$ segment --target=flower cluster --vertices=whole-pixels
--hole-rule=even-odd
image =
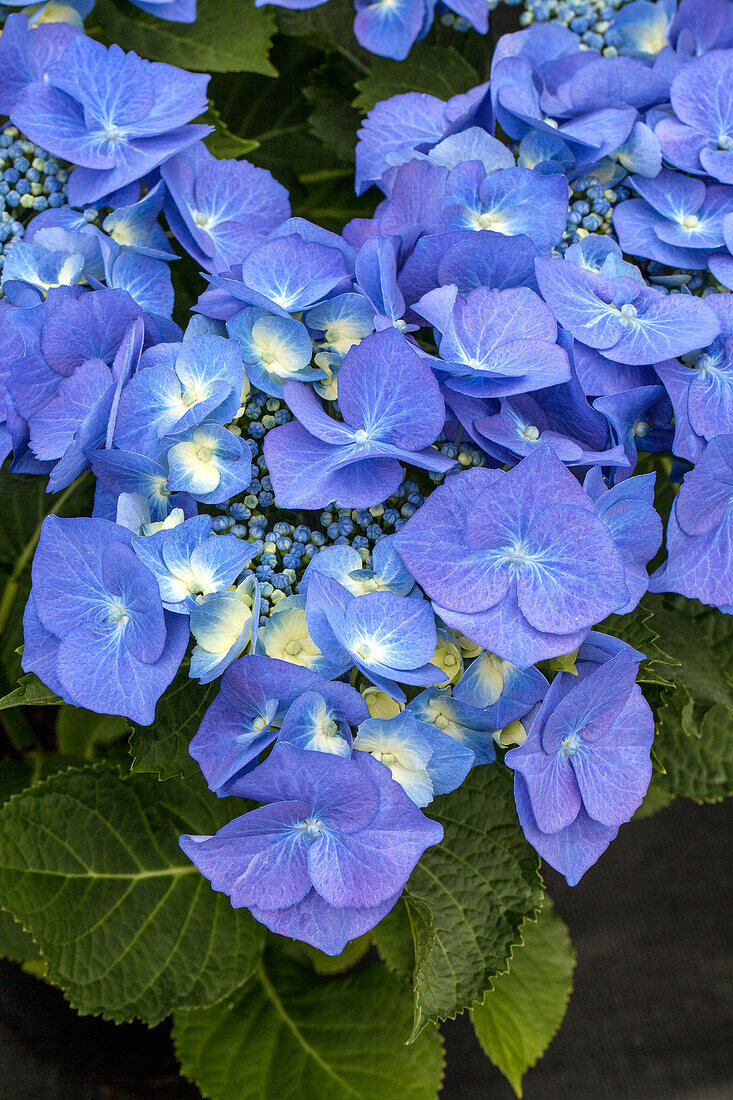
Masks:
[[[46,476],[53,492],[91,468],[95,480],[93,516],[44,522],[25,619],[24,665],[69,703],[147,724],[179,668],[202,683],[221,682],[190,747],[212,791],[261,802],[211,837],[184,836],[183,849],[210,882],[269,928],[336,954],[390,911],[423,850],[442,838],[428,806],[508,747],[521,828],[541,856],[576,883],[638,807],[649,783],[653,718],[635,680],[642,653],[596,629],[610,615],[631,614],[650,585],[647,568],[664,540],[652,473],[637,471],[638,455],[673,453],[688,471],[669,518],[666,559],[650,586],[733,609],[730,519],[733,496],[733,313],[725,286],[733,286],[733,122],[725,104],[733,63],[728,17],[704,34],[700,0],[683,0],[655,49],[618,45],[619,56],[579,47],[578,27],[539,23],[498,42],[489,83],[447,101],[410,92],[379,103],[364,120],[356,155],[358,192],[376,184],[384,196],[372,218],[353,220],[338,235],[291,214],[287,192],[263,168],[214,158],[203,142],[207,78],[104,47],[70,26],[9,15],[0,42],[0,94],[10,118],[15,192],[43,198],[4,263],[0,311],[1,444],[13,471]],[[433,18],[432,3],[357,3],[357,34],[373,48],[400,58]],[[174,242],[202,269],[207,282],[184,332],[172,319]],[[192,5],[139,4],[169,18],[193,15]],[[450,5],[482,30],[488,6]],[[632,3],[614,18],[619,35],[642,23],[632,22]]]

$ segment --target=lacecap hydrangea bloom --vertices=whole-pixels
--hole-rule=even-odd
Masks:
[[[356,152],[355,190],[380,189],[377,209],[334,232],[292,213],[288,192],[264,167],[216,157],[204,143],[207,78],[97,43],[81,31],[83,3],[72,23],[44,23],[15,12],[0,37],[0,107],[8,113],[1,199],[0,444],[13,473],[42,476],[49,491],[71,488],[80,474],[95,484],[89,517],[44,520],[34,561],[32,594],[26,609],[23,666],[69,704],[151,726],[181,685],[204,702],[189,748],[212,794],[259,801],[211,837],[184,836],[182,848],[212,884],[273,931],[336,954],[390,912],[418,860],[443,834],[431,815],[475,770],[513,768],[519,825],[540,855],[576,883],[638,807],[649,783],[653,718],[634,680],[643,655],[593,628],[635,610],[649,587],[731,611],[730,494],[733,226],[725,89],[733,38],[727,9],[686,0],[677,7],[629,3],[601,31],[541,22],[499,40],[488,81],[447,100],[410,91],[376,104],[362,122]],[[397,59],[430,30],[434,4],[358,2],[355,28],[362,45]],[[147,15],[190,21],[193,3],[138,3]],[[450,3],[450,14],[485,32],[488,5]],[[190,317],[173,291],[202,274]],[[672,498],[663,565],[647,576],[663,538],[664,499]]]

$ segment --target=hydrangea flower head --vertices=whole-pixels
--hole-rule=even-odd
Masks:
[[[654,735],[653,714],[635,682],[638,661],[624,651],[600,664],[581,664],[575,676],[559,672],[533,721],[526,741],[506,754],[505,761],[515,772],[515,795],[520,821],[526,837],[544,859],[564,874],[569,884],[574,886],[615,837],[621,824],[628,821],[641,803],[651,777],[650,749]]]
[[[279,743],[259,769],[233,783],[232,793],[261,801],[264,805],[230,822],[213,837],[183,835],[180,846],[216,889],[228,894],[235,908],[244,906],[271,931],[304,941],[331,955],[339,955],[348,941],[369,930],[394,906],[410,873],[426,848],[441,841],[443,828],[423,815],[383,766],[365,752],[349,760],[329,753],[313,752]]]

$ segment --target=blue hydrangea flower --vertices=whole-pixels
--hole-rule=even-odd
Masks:
[[[221,504],[242,493],[249,486],[252,476],[251,451],[246,441],[214,421],[205,422],[167,439],[166,443],[171,444],[166,456],[169,470],[167,484],[170,491],[187,493],[204,504]]]
[[[306,618],[311,636],[323,654],[335,663],[342,661],[349,667],[352,663],[375,685],[397,700],[405,702],[405,694],[397,684],[424,685],[444,682],[444,672],[429,662],[436,650],[437,638],[434,616],[430,605],[424,600],[398,596],[390,592],[374,592],[355,597],[330,577],[316,573],[312,577],[309,585],[306,606]]]
[[[31,30],[28,17],[23,14],[10,14],[4,22],[0,43],[0,113],[9,116],[25,87],[35,81],[43,80],[45,73],[59,61],[71,39],[79,33],[77,28],[63,22],[45,23]]]
[[[632,365],[654,363],[692,351],[711,343],[718,332],[717,319],[705,302],[690,295],[668,295],[624,274],[616,276],[607,266],[615,257],[609,256],[602,273],[596,273],[569,260],[549,260],[539,257],[535,263],[540,290],[560,323],[578,340],[597,350],[606,358]]]
[[[49,289],[80,284],[83,278],[84,256],[82,252],[51,251],[25,241],[19,241],[7,257],[3,265],[1,284],[3,293],[13,305],[23,308],[38,304],[44,300]]]
[[[331,754],[305,751],[289,744],[278,744],[262,766],[232,785],[234,793],[266,804],[226,824],[214,837],[181,836],[181,847],[215,889],[228,893],[235,908],[244,906],[271,931],[310,943],[327,954],[340,955],[347,942],[369,930],[394,906],[410,874],[424,850],[442,839],[442,826],[424,816],[382,765],[363,752],[350,760]]]
[[[283,662],[292,663],[318,673],[320,679],[339,677],[351,667],[351,659],[346,652],[333,649],[323,653],[310,631],[306,615],[306,596],[296,595],[279,600],[259,634],[257,650]]]
[[[326,375],[322,369],[312,366],[313,345],[306,326],[295,318],[275,315],[263,309],[251,307],[243,309],[227,322],[227,330],[230,336],[239,343],[248,378],[254,386],[273,397],[283,397],[283,384],[289,380],[309,381],[325,379]]]
[[[410,93],[394,96],[375,105],[365,118],[358,133],[355,182],[356,192],[360,194],[373,184],[378,184],[389,168],[409,162],[418,148],[428,153],[450,134],[460,133],[474,124],[484,124],[487,130],[493,130],[493,118],[490,102],[486,94],[487,85],[481,85],[464,94],[457,95],[446,101],[424,93]]]
[[[211,277],[211,288],[201,296],[197,309],[208,316],[227,321],[246,306],[254,306],[281,317],[313,307],[332,294],[349,290],[352,285],[346,265],[352,251],[339,237],[297,218],[283,222],[265,241],[254,246],[240,265],[235,265],[229,272]]]
[[[505,754],[505,763],[515,770],[515,798],[522,828],[529,842],[547,862],[564,874],[569,884],[574,886],[614,839],[621,824],[629,820],[642,801],[651,777],[650,749],[654,735],[653,714],[635,682],[637,661],[624,651],[602,664],[579,665],[576,677],[563,672],[556,676],[523,744]]]
[[[332,753],[347,757],[351,755],[352,730],[370,715],[360,694],[349,685],[320,679],[318,674],[286,662],[249,654],[229,667],[222,678],[221,692],[207,710],[189,749],[190,753],[198,762],[211,788],[221,795],[230,793],[232,781],[257,767],[259,756],[277,740],[295,745],[302,749]]]
[[[626,548],[617,546],[613,533],[573,476],[549,449],[544,448],[524,459],[510,472],[475,470],[460,474],[435,491],[395,537],[397,547],[411,573],[433,601],[436,612],[445,623],[508,661],[525,668],[539,660],[574,650],[589,628],[613,611],[628,607],[632,597],[626,578]],[[642,530],[638,535],[645,546],[651,541]],[[628,564],[636,582],[636,563]]]
[[[715,436],[708,444],[696,466],[685,475],[681,488],[675,499],[667,527],[666,544],[669,558],[652,576],[649,587],[654,592],[674,592],[733,613],[733,557],[731,550],[733,521],[733,433]]]
[[[300,584],[299,593],[306,595],[310,581],[316,572],[333,578],[355,596],[377,591],[390,591],[402,596],[409,595],[414,586],[414,580],[405,566],[394,545],[394,536],[384,536],[376,543],[371,556],[371,564],[367,567],[358,550],[351,546],[326,546],[309,562]]]
[[[369,754],[390,770],[393,778],[419,807],[428,805],[436,795],[448,793],[460,786],[474,763],[474,753],[467,747],[433,725],[418,721],[413,713],[407,710],[390,719],[367,718],[359,727],[353,749]]]
[[[191,632],[196,642],[191,657],[189,675],[203,684],[209,683],[220,676],[229,665],[240,657],[256,635],[261,605],[259,586],[256,577],[248,576],[240,583],[222,592],[213,592],[197,597],[189,615]]]
[[[318,673],[292,663],[256,654],[248,654],[229,666],[221,677],[221,689],[205,713],[198,730],[189,747],[190,754],[198,763],[211,789],[224,794],[231,780],[238,775],[255,767],[259,756],[278,736],[278,729],[290,706],[306,692],[323,690],[325,682]]]
[[[133,202],[118,205],[107,215],[102,223],[102,228],[120,247],[155,259],[172,260],[177,256],[169,245],[164,231],[157,219],[163,208],[167,189],[160,181],[142,197]]]
[[[499,412],[476,418],[472,422],[472,437],[487,453],[500,462],[513,464],[539,447],[549,446],[567,466],[586,466],[629,467],[629,459],[620,445],[608,446],[602,450],[591,449],[571,434],[572,426],[562,424],[562,411],[552,402],[548,411],[543,407],[541,391],[538,398],[531,394],[518,395],[501,400]],[[561,414],[553,416],[556,410]]]
[[[721,335],[709,346],[684,358],[688,366],[673,360],[655,365],[655,369],[670,397],[674,410],[674,442],[671,448],[675,455],[693,463],[699,460],[707,444],[717,435],[733,433],[733,305],[729,294],[710,295],[705,301],[718,317]]]
[[[449,689],[429,688],[410,701],[404,713],[410,714],[416,719],[419,730],[423,733],[423,727],[433,728],[472,752],[474,764],[490,764],[496,757],[493,735],[498,728],[494,719],[485,709],[477,707],[451,696]]]
[[[623,562],[625,583],[629,592],[629,602],[619,610],[621,614],[631,613],[647,589],[649,581],[646,566],[660,547],[663,536],[662,523],[654,507],[655,474],[639,475],[628,478],[609,488],[606,483],[599,468],[595,466],[585,477],[583,488],[596,505],[597,514],[608,527]]]
[[[733,120],[728,101],[728,89],[733,78],[733,55],[730,50],[714,50],[701,57],[695,57],[683,66],[672,82],[670,97],[673,113],[672,117],[662,117],[655,127],[655,133],[660,142],[665,160],[671,165],[693,174],[708,175],[722,183],[733,184]]]
[[[207,515],[193,517],[178,525],[151,535],[134,538],[132,548],[140,560],[157,580],[163,605],[168,611],[187,614],[196,606],[197,597],[217,592],[224,592],[233,583],[251,559],[252,554],[248,544],[232,536],[212,534],[212,517]]]
[[[400,460],[430,470],[444,472],[455,464],[430,447],[443,427],[444,407],[439,388],[428,366],[398,332],[392,328],[367,338],[349,351],[339,372],[339,406],[344,422],[335,421],[327,415],[311,389],[303,383],[286,382],[283,395],[298,420],[273,429],[265,437],[264,452],[277,503],[282,507],[315,509],[335,501],[343,506],[364,508],[381,503],[395,491],[403,476]]]
[[[167,190],[166,217],[177,239],[194,259],[212,273],[224,272],[234,264],[241,263],[253,246],[263,240],[270,231],[290,217],[290,206],[286,189],[274,180],[270,172],[243,161],[219,160],[210,153],[202,142],[198,142],[168,160],[160,170]]]
[[[187,620],[164,612],[156,580],[130,549],[132,533],[115,524],[99,519],[61,519],[50,515],[44,522],[33,566],[33,587],[24,618],[25,644],[22,661],[24,672],[34,672],[66,701],[96,712],[124,715],[145,726],[153,723],[156,702],[172,680],[184,655],[188,638]]]
[[[218,336],[192,335],[179,344],[162,344],[144,353],[140,368],[121,394],[115,441],[120,448],[155,457],[160,449],[160,442],[164,437],[197,427],[206,420],[214,420],[221,424],[230,422],[241,407],[244,373],[240,352],[235,344]]]
[[[614,475],[615,480],[621,480],[631,472],[636,464],[639,450],[654,453],[664,453],[670,449],[674,432],[672,425],[672,406],[663,386],[652,385],[639,387],[616,394],[597,398],[593,403],[594,408],[602,412],[607,419],[619,446],[623,447],[629,464],[629,469],[619,468]]]
[[[544,252],[559,242],[566,227],[568,203],[568,187],[565,178],[559,175],[543,175],[521,167],[501,169],[485,176],[482,167],[473,160],[454,168],[447,180],[443,200],[447,230],[467,228],[477,230],[485,229],[508,235],[525,234]]]
[[[23,89],[12,110],[13,121],[32,140],[77,166],[69,179],[69,202],[76,207],[93,203],[132,182],[141,179],[168,158],[208,134],[211,127],[186,124],[206,110],[207,75],[185,72],[172,66],[143,60],[133,53],[125,54],[116,44],[108,48],[83,35],[75,35],[55,65]]]
[[[441,333],[439,344],[440,361],[433,361],[434,367],[447,374],[446,387],[459,393],[482,397],[499,397],[551,386],[565,381],[571,376],[566,352],[556,344],[557,324],[552,310],[529,288],[498,290],[479,287],[464,297],[458,294],[454,286],[445,286],[424,296],[414,308]]]
[[[126,293],[115,291],[85,293],[60,291],[50,292],[46,303],[5,314],[5,325],[22,333],[24,350],[12,362],[6,384],[13,406],[9,426],[14,452],[13,469],[19,472],[47,472],[73,447],[72,465],[80,460],[82,470],[85,466],[84,451],[104,440],[113,405],[112,394],[119,380],[123,386],[136,364],[138,351],[131,344],[121,351],[126,338],[131,339],[131,328],[140,317],[140,310]],[[69,472],[61,468],[58,473],[59,485]],[[84,430],[78,438],[74,438],[85,420]]]
[[[279,740],[309,750],[333,753],[340,756],[351,756],[353,740],[352,730],[369,717],[368,707],[360,694],[349,685],[336,682],[323,682],[306,691],[293,702],[284,716],[279,734]]]
[[[463,675],[453,689],[453,701],[481,710],[494,729],[501,728],[528,714],[532,707],[544,697],[549,683],[533,665],[524,670],[490,652],[483,651],[471,661]]]
[[[669,33],[670,42],[682,57],[691,57],[704,54],[711,50],[730,48],[733,44],[733,12],[726,0],[684,0],[680,3]]]
[[[665,169],[653,180],[630,176],[628,182],[641,197],[623,202],[616,206],[613,213],[613,225],[624,252],[660,262],[669,266],[695,270],[705,268],[711,255],[724,246],[723,220],[727,214],[733,213],[733,188],[720,185],[705,186],[703,181],[687,177],[678,172]]]
[[[604,36],[608,45],[614,47],[620,55],[645,56],[655,56],[668,46],[670,26],[674,17],[676,8],[675,0],[633,0],[633,2],[624,4],[615,14]]]

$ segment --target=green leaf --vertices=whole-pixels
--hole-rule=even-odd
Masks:
[[[0,956],[21,963],[38,956],[38,948],[33,939],[15,920],[9,912],[0,909]],[[0,804],[6,802],[11,796],[27,787],[32,780],[32,769],[25,761],[4,759],[0,761]]]
[[[482,998],[493,977],[505,969],[513,945],[519,942],[521,921],[539,911],[543,897],[538,857],[527,843],[519,827],[513,795],[513,777],[500,761],[493,765],[473,769],[461,788],[433,801],[428,812],[442,824],[446,833],[441,844],[427,850],[407,883],[406,894],[416,948],[415,986],[416,1002],[415,1031],[427,1021],[451,1017]]]
[[[130,753],[133,758],[131,770],[137,773],[156,774],[159,779],[165,780],[177,777],[187,777],[198,773],[198,764],[188,755],[188,746],[199,726],[204,712],[219,690],[216,682],[203,686],[188,677],[188,667],[184,666],[158,704],[154,724],[147,727],[133,725],[133,732],[130,738]]]
[[[276,26],[274,14],[267,8],[255,8],[253,0],[198,0],[196,22],[188,24],[161,20],[127,4],[123,7],[112,0],[98,0],[94,12],[96,22],[110,39],[119,43],[127,50],[135,50],[144,57],[178,66],[183,69],[207,72],[234,72],[247,71],[273,76],[278,75],[269,60],[269,51]]]
[[[0,896],[3,905],[30,931],[48,962],[48,980],[64,988],[71,1003],[81,1014],[99,1013],[120,1023],[137,1016],[154,1025],[177,1007],[194,1007],[228,995],[254,971],[262,952],[263,930],[244,910],[233,910],[226,895],[214,892],[181,851],[178,842],[180,833],[212,834],[227,820],[227,800],[217,800],[198,783],[173,782],[162,785],[147,776],[122,777],[112,768],[90,766],[83,769],[63,771],[11,799],[0,811]]]
[[[695,720],[699,724],[705,711],[717,703],[733,707],[733,618],[698,602],[681,597],[648,595],[644,600],[654,612],[653,624],[661,643],[678,664],[667,673],[676,683],[684,686],[695,704],[689,714],[691,732],[696,732]]]
[[[127,719],[115,715],[99,714],[64,703],[60,708],[56,722],[56,740],[59,753],[80,758],[82,760],[90,760],[94,757],[97,746],[105,746],[111,744],[131,729]]]
[[[358,44],[353,32],[354,9],[352,0],[329,0],[328,6],[324,5],[302,10],[279,8],[277,12],[278,27],[283,34],[304,38],[313,46],[322,51],[335,51],[364,73],[368,73],[370,64],[374,61],[373,55]]]
[[[452,47],[437,46],[419,43],[412,49],[408,58],[404,62],[375,57],[372,62],[370,75],[356,83],[359,94],[352,105],[363,111],[368,111],[378,102],[396,95],[409,92],[427,93],[445,100],[457,94],[466,92],[481,82],[475,69]]]
[[[424,1033],[414,1045],[404,1045],[410,1027],[411,1001],[409,986],[380,965],[343,979],[318,979],[311,970],[273,953],[252,979],[229,1000],[200,1011],[175,1013],[173,1037],[183,1072],[211,1100],[407,1100],[434,1100],[440,1088],[443,1062],[440,1037],[434,1029]]]
[[[311,73],[309,84],[303,88],[303,94],[310,107],[308,121],[310,132],[322,142],[328,152],[339,161],[348,166],[348,174],[343,177],[349,179],[353,170],[357,133],[361,120],[360,114],[349,104],[353,94],[353,71],[341,58],[319,67]]]
[[[26,788],[32,782],[33,774],[30,764],[24,760],[2,759],[0,763],[0,805],[7,801],[11,796]]]
[[[675,689],[664,693],[656,712],[657,726],[653,748],[654,756],[663,773],[655,776],[656,784],[672,796],[682,796],[701,802],[714,802],[733,794],[733,709],[722,704],[716,704],[705,711],[698,726],[693,720],[694,702],[688,691],[679,684]],[[689,732],[694,723],[697,732]]]
[[[624,615],[611,615],[598,627],[599,631],[621,639],[646,656],[641,665],[636,679],[641,683],[668,685],[679,663],[671,654],[664,651],[657,643],[660,637],[657,627],[659,625],[651,608],[642,603],[632,613]]]
[[[25,963],[30,960],[39,958],[39,950],[31,935],[25,931],[9,912],[0,909],[0,957],[19,963]]]
[[[415,962],[415,953],[412,926],[405,899],[401,898],[387,916],[372,930],[372,940],[376,947],[382,960],[389,969],[407,978],[412,978]]]
[[[475,1032],[486,1054],[510,1082],[518,1096],[522,1097],[522,1077],[545,1052],[563,1020],[571,992],[575,957],[567,927],[553,911],[548,898],[536,921],[525,921],[522,930],[524,943],[514,949],[508,972],[494,979],[493,988],[487,994],[483,1005],[474,1006],[471,1014]]]
[[[21,676],[15,689],[0,700],[0,711],[26,705],[32,706],[57,705],[63,701],[44,684],[37,677],[33,672]]]
[[[241,137],[230,130],[214,103],[210,102],[207,112],[197,121],[214,127],[214,131],[204,140],[209,152],[220,159],[230,159],[246,155],[259,147],[258,141]]]

